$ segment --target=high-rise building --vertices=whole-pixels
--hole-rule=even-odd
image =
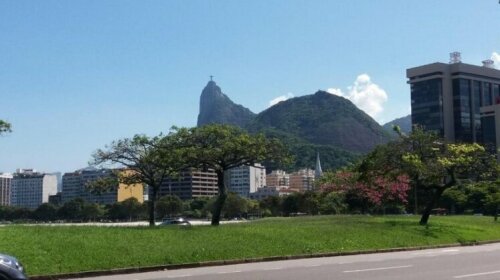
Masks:
[[[483,65],[479,66],[462,63],[459,52],[451,53],[450,63],[434,63],[407,69],[407,76],[411,89],[411,100],[412,124],[422,125],[424,129],[436,131],[439,135],[452,142],[474,142],[483,143],[484,129],[485,124],[481,121],[481,108],[491,106],[500,102],[500,70],[494,69],[492,61],[488,60],[483,61]],[[486,130],[487,134],[492,132]]]
[[[132,172],[127,170],[95,169],[97,168],[84,168],[74,172],[66,173],[62,176],[63,184],[62,182],[61,202],[64,203],[76,198],[81,198],[89,202],[104,204],[111,204],[125,200],[132,197],[136,198],[139,202],[143,203],[143,185],[139,184],[127,185],[122,183],[116,182],[116,185],[111,185],[101,192],[97,192],[92,190],[88,187],[90,183],[99,179],[115,176],[114,171],[123,172]]]
[[[6,173],[0,173],[0,206],[6,206],[11,204],[11,182],[13,177],[12,174]]]
[[[241,166],[230,169],[226,174],[226,182],[228,182],[228,190],[237,194],[243,197],[248,198],[250,193],[256,192],[258,188],[266,186],[266,171],[264,166],[257,164],[253,166]]]
[[[274,170],[269,174],[267,174],[266,179],[267,186],[279,187],[280,188],[287,187],[285,188],[289,187],[290,183],[290,175],[285,172],[286,171],[280,170]]]
[[[481,113],[481,121],[483,136],[483,143],[487,149],[493,153],[497,150],[497,156],[500,161],[500,153],[498,153],[500,146],[500,104],[496,104],[494,105],[481,107],[480,111]]]
[[[57,194],[57,178],[55,175],[40,173],[32,169],[18,169],[13,176],[11,186],[11,204],[12,206],[29,208],[34,209],[44,203],[48,202],[49,196]]]
[[[289,175],[289,186],[290,190],[298,192],[302,192],[310,190],[313,190],[316,174],[315,170],[307,169],[301,169],[300,171],[294,172]]]
[[[176,177],[168,178],[162,182],[161,186],[158,193],[158,197],[169,195],[175,195],[184,200],[202,197],[212,197],[218,194],[218,184],[217,174],[212,170],[206,170],[188,169],[181,172]]]

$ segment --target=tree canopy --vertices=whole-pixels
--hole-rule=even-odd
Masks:
[[[325,172],[321,179],[317,182],[320,191],[327,194],[334,193],[343,197],[352,212],[360,211],[361,213],[365,213],[370,210],[375,210],[379,209],[383,214],[387,208],[402,206],[407,205],[407,196],[409,188],[408,176],[402,175],[394,177],[387,177],[380,175],[363,179],[360,178],[360,173],[353,171],[342,170],[335,172]]]
[[[171,133],[165,136],[161,135],[153,137],[149,137],[142,135],[136,135],[132,138],[128,138],[112,142],[111,144],[104,149],[100,149],[95,152],[93,156],[94,160],[92,164],[100,166],[108,164],[117,165],[126,169],[126,172],[118,172],[117,177],[120,182],[130,185],[135,184],[144,184],[150,187],[149,206],[149,222],[150,226],[155,226],[155,209],[158,191],[163,181],[168,177],[174,176],[184,167],[182,159],[179,155],[179,147],[174,134]]]
[[[408,135],[401,134],[399,139],[388,144],[379,146],[362,161],[358,168],[362,176],[366,180],[375,176],[381,176],[394,178],[401,175],[408,175],[413,189],[423,190],[429,194],[420,222],[423,225],[427,224],[431,212],[445,190],[454,186],[465,180],[472,181],[488,180],[495,178],[499,170],[495,157],[487,152],[484,147],[476,143],[470,144],[460,143],[454,144],[448,143],[432,132],[428,132],[419,127],[414,127],[413,131]]]
[[[11,132],[11,124],[7,122],[0,119],[0,135]]]
[[[227,197],[227,188],[224,173],[229,169],[241,166],[253,166],[264,161],[278,163],[282,164],[291,161],[288,152],[284,146],[279,140],[266,138],[263,134],[249,134],[243,130],[235,126],[216,124],[211,124],[200,127],[192,128],[184,128],[176,130],[177,141],[182,144],[183,148],[181,151],[183,159],[187,161],[190,167],[204,169],[213,169],[217,175],[219,195],[214,205],[212,216],[212,225],[218,225],[220,220],[221,213],[225,201]]]

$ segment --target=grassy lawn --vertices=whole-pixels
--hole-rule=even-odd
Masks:
[[[323,216],[317,217],[275,218],[240,224],[223,225],[219,227],[201,226],[186,228],[167,227],[147,228],[85,227],[43,226],[12,226],[0,227],[0,251],[17,256],[25,265],[29,275],[42,275],[103,269],[185,263],[203,261],[328,252],[343,252],[372,249],[455,243],[473,241],[500,240],[500,223],[495,223],[491,217],[458,216],[454,217],[431,217],[429,227],[418,226],[418,217],[388,216]]]

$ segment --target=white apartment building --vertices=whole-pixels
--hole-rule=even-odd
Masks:
[[[6,173],[0,173],[0,206],[6,206],[11,204],[11,182],[13,177],[12,174]]]
[[[229,191],[236,193],[242,197],[247,197],[248,199],[250,193],[256,192],[260,188],[266,186],[266,172],[265,167],[259,164],[254,165],[256,166],[242,166],[230,169],[227,173],[226,177],[226,181],[228,186]]]
[[[258,200],[262,200],[268,197],[273,196],[281,197],[286,196],[292,193],[297,192],[287,187],[282,187],[264,186],[266,187],[259,188],[256,192],[250,193],[249,198],[251,199]]]
[[[277,187],[269,187],[265,186],[267,187],[258,188],[256,192],[250,193],[249,198],[256,200],[262,200],[267,197],[272,196],[279,196],[279,191]]]
[[[39,173],[32,169],[18,169],[16,173],[14,173],[11,183],[11,204],[12,206],[29,208],[34,209],[44,203],[48,202],[49,196],[57,194],[57,176],[49,174]]]

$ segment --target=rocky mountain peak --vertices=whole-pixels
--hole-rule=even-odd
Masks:
[[[217,85],[215,81],[210,80],[203,90],[200,99],[200,112],[198,116],[197,126],[201,126],[212,123],[229,124],[235,125],[241,127],[243,127],[256,115],[248,109],[239,104],[235,104],[229,97],[222,92],[221,88]]]

